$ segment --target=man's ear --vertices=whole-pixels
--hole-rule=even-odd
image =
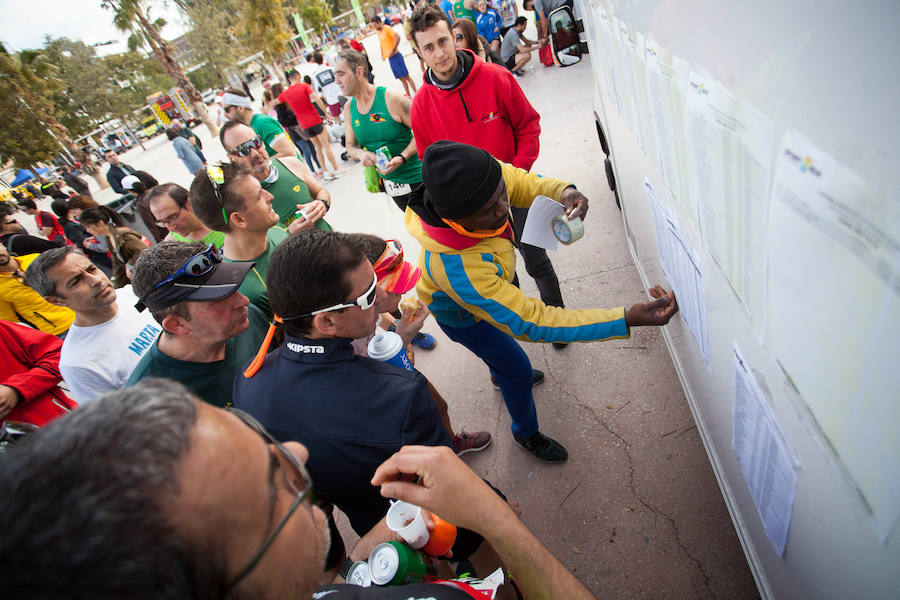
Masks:
[[[316,314],[313,318],[312,326],[314,330],[323,335],[330,336],[335,336],[336,334],[337,326],[333,318],[333,312],[329,311],[329,312]]]
[[[228,224],[235,228],[240,229],[246,228],[246,220],[242,213],[236,211],[228,214]]]
[[[189,322],[187,320],[180,316],[172,314],[166,314],[161,323],[163,330],[174,335],[184,335],[190,332]]]
[[[45,300],[50,303],[58,306],[70,308],[69,304],[65,298],[57,295],[49,295],[44,297]]]

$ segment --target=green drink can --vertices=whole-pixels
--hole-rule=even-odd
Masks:
[[[370,576],[373,583],[380,586],[395,585],[401,585],[426,581],[427,576],[434,574],[434,567],[432,561],[422,553],[418,552],[399,542],[386,542],[375,547],[370,554],[368,562]]]

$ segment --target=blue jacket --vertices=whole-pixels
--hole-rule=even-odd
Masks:
[[[333,503],[345,513],[357,534],[364,535],[386,514],[389,504],[369,482],[378,466],[405,445],[452,446],[450,435],[443,427],[425,378],[421,374],[354,354],[350,339],[309,339],[285,335],[285,342],[276,350],[269,353],[259,371],[249,379],[240,374],[235,381],[233,393],[235,406],[251,414],[279,441],[298,441],[309,449],[308,469],[313,480],[317,497]]]
[[[484,13],[476,12],[476,24],[478,34],[484,37],[489,42],[500,37],[500,29],[502,22],[499,12],[492,8],[488,7]]]
[[[192,175],[203,168],[203,164],[193,145],[185,137],[179,136],[172,140],[177,156],[185,165]]]

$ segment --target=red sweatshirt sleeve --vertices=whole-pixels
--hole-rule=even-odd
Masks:
[[[8,376],[6,371],[0,379],[0,384],[9,386],[17,390],[25,402],[39,396],[56,386],[62,379],[59,369],[59,363],[62,341],[55,336],[27,327],[3,322],[0,337],[5,344],[4,362],[9,361],[22,365],[29,370]]]
[[[507,71],[502,75],[506,82],[506,86],[497,86],[498,91],[506,91],[498,100],[508,116],[514,132],[516,150],[512,162],[513,166],[527,170],[530,170],[539,153],[540,116],[528,100],[512,73]]]
[[[424,159],[424,153],[428,146],[435,141],[428,131],[425,125],[430,117],[428,109],[428,104],[423,96],[427,94],[426,86],[423,84],[413,101],[410,114],[411,124],[413,133],[416,143],[417,152],[420,160]]]

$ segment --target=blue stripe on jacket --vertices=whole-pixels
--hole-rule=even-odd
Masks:
[[[485,311],[495,323],[507,326],[514,336],[538,341],[557,342],[590,341],[627,336],[628,332],[623,319],[613,321],[565,327],[540,326],[527,321],[508,307],[496,301],[482,296],[469,279],[460,255],[439,254],[445,273],[453,289],[464,303],[478,307]]]

